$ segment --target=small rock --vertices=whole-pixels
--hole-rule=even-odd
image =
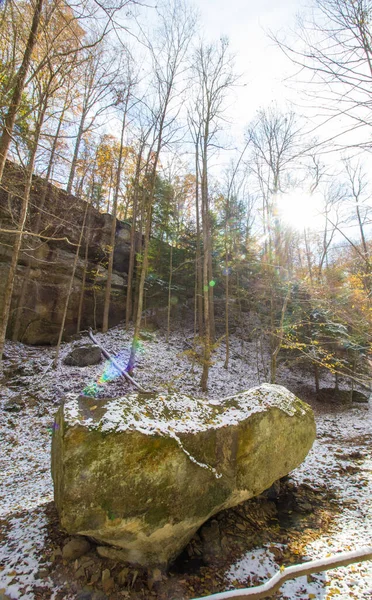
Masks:
[[[76,570],[75,575],[78,579],[81,578],[85,578],[85,570],[83,566],[81,566]]]
[[[99,582],[101,578],[101,574],[100,570],[98,570],[93,573],[89,582],[90,585],[93,585]]]
[[[154,341],[155,337],[155,335],[154,334],[147,331],[141,331],[139,334],[139,338],[144,341]]]
[[[111,578],[111,574],[109,569],[104,569],[102,573],[102,577],[101,578],[103,583],[109,579]]]
[[[80,345],[73,348],[71,352],[65,357],[63,361],[66,365],[82,367],[98,364],[101,360],[101,352],[100,348],[96,345]]]
[[[148,571],[148,573],[147,584],[150,591],[151,591],[154,585],[154,584],[158,583],[162,581],[162,573],[160,569],[159,568],[155,568],[153,569]]]
[[[56,558],[62,556],[62,550],[60,548],[56,548],[52,551],[51,556],[51,561],[54,562],[55,562]]]
[[[113,578],[110,577],[110,578],[102,582],[103,591],[107,593],[113,590],[115,586],[115,582]]]
[[[354,390],[352,396],[352,402],[361,403],[368,403],[369,401],[369,397],[361,392],[356,390]]]
[[[44,567],[42,567],[38,570],[37,575],[37,576],[39,579],[43,579],[49,576],[49,572],[48,568]]]
[[[102,558],[107,558],[114,561],[124,562],[128,562],[128,554],[124,551],[106,546],[97,546],[96,549],[97,554]]]
[[[90,557],[86,556],[83,556],[80,561],[81,565],[85,567],[83,568],[87,568],[93,566],[95,563],[94,559]]]
[[[81,537],[79,538],[73,538],[63,547],[62,554],[63,559],[67,561],[73,561],[87,553],[91,548],[90,544],[85,538]]]
[[[117,577],[117,581],[120,586],[124,586],[127,582],[128,581],[129,569],[127,568],[123,568],[119,573]]]

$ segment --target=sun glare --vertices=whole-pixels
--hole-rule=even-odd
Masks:
[[[322,198],[320,194],[310,194],[302,190],[293,190],[292,192],[278,196],[278,211],[281,221],[296,230],[311,229],[319,229],[322,225],[324,219],[321,214],[322,202]]]

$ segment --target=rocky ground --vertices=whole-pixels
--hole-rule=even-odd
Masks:
[[[278,382],[312,404],[316,415],[318,434],[315,444],[303,465],[268,493],[220,514],[203,526],[167,574],[156,570],[149,573],[96,556],[94,548],[79,549],[58,527],[58,518],[52,501],[53,493],[50,475],[50,444],[54,414],[66,391],[86,392],[113,397],[125,394],[128,384],[118,377],[110,365],[103,363],[88,367],[67,366],[62,362],[71,349],[73,342],[64,345],[57,370],[52,368],[53,348],[30,348],[10,341],[6,347],[3,377],[0,383],[1,408],[0,417],[0,600],[22,599],[137,600],[188,600],[222,590],[256,585],[266,580],[280,567],[371,544],[372,536],[372,404],[342,405],[315,401],[311,377],[297,368],[280,367]],[[192,333],[186,330],[172,335],[168,345],[162,333],[156,332],[141,341],[134,377],[144,388],[161,391],[177,390],[200,397],[199,383],[201,369],[192,351]],[[265,357],[245,332],[237,330],[231,340],[231,358],[228,371],[223,368],[225,347],[222,342],[214,349],[208,396],[223,397],[248,388],[265,380]],[[372,565],[370,561],[286,583],[274,597],[280,599],[339,598],[372,599]],[[96,337],[124,364],[128,357],[130,334],[118,327]]]

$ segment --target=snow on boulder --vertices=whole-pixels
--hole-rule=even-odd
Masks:
[[[149,396],[133,393],[119,399],[97,399],[69,394],[56,415],[52,446],[52,469],[55,499],[62,527],[69,533],[87,536],[98,543],[117,547],[121,560],[146,566],[166,565],[176,557],[203,523],[220,510],[233,506],[261,493],[300,464],[305,458],[315,439],[315,424],[312,409],[283,387],[265,384],[220,401],[207,401],[178,394]]]

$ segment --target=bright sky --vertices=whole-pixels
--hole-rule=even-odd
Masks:
[[[234,90],[229,100],[225,114],[228,124],[225,128],[224,138],[220,140],[225,149],[210,157],[210,171],[220,176],[235,153],[234,148],[241,150],[244,146],[244,135],[247,127],[259,109],[267,107],[274,102],[285,111],[291,101],[295,103],[294,109],[299,115],[307,112],[304,99],[300,97],[301,89],[296,95],[294,79],[288,81],[298,70],[267,35],[270,30],[282,39],[291,37],[291,31],[296,31],[296,16],[308,12],[314,0],[190,0],[200,14],[199,24],[201,36],[210,42],[216,41],[222,36],[229,37],[231,53],[235,56],[236,73],[240,74],[239,84]],[[321,202],[319,198],[310,197],[306,191],[293,189],[293,194],[280,200],[283,219],[295,228],[311,227],[319,229],[319,213]],[[315,132],[322,137],[331,137],[343,129],[338,119],[328,124],[324,130]],[[337,154],[323,155],[321,160],[332,166],[339,158]],[[305,73],[302,78],[307,79]]]
[[[293,67],[280,50],[267,36],[266,31],[270,29],[276,33],[280,31],[287,32],[294,27],[296,14],[310,4],[304,0],[229,0],[193,0],[194,5],[199,9],[201,16],[201,22],[207,38],[211,41],[225,35],[229,38],[232,52],[236,55],[236,71],[242,75],[241,80],[242,86],[236,92],[237,97],[233,108],[234,120],[238,120],[241,126],[249,122],[260,107],[266,106],[272,101],[284,104],[286,99],[293,97],[293,93],[284,85],[283,80],[293,71]]]
[[[297,113],[305,112],[303,101],[294,92],[294,82],[285,82],[287,78],[298,70],[284,55],[276,44],[269,39],[267,32],[270,30],[281,38],[290,37],[290,32],[296,30],[296,16],[307,11],[312,4],[312,0],[192,0],[201,15],[201,26],[208,41],[213,41],[224,35],[229,38],[232,53],[236,55],[236,70],[241,76],[241,86],[236,89],[235,96],[227,112],[233,125],[228,129],[231,136],[242,148],[244,131],[258,109],[266,107],[274,102],[284,109],[291,100],[299,105]],[[323,218],[319,216],[323,200],[315,195],[311,196],[302,190],[293,190],[293,194],[288,194],[279,200],[281,216],[288,224],[297,229],[308,227],[322,230]],[[336,122],[328,125],[329,131],[324,134],[331,136],[340,130],[340,123]],[[214,168],[222,166],[227,157],[220,155]],[[339,158],[336,156],[322,158],[331,162]]]

